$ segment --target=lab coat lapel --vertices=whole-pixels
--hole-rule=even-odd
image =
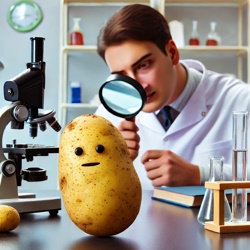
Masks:
[[[204,84],[200,84],[197,88],[193,95],[190,99],[187,104],[182,111],[178,116],[170,127],[166,133],[164,129],[158,120],[155,114],[153,113],[149,113],[141,112],[137,115],[136,119],[136,123],[137,122],[153,131],[157,132],[164,135],[170,135],[181,131],[182,130],[195,124],[206,117],[207,109],[206,101],[204,93],[205,93],[205,89]],[[196,104],[199,103],[199,105]]]
[[[161,124],[154,113],[149,113],[141,112],[137,115],[136,120],[136,122],[145,127],[146,127],[151,130],[162,134],[164,135],[165,133],[165,131]]]
[[[176,119],[167,132],[167,136],[180,131],[197,123],[202,120],[206,116],[207,112],[207,104],[205,96],[206,89],[205,88],[206,84],[199,84],[196,90],[182,111]]]

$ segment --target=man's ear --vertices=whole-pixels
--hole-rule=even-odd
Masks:
[[[165,50],[167,54],[172,60],[173,65],[174,65],[178,64],[180,57],[179,51],[176,46],[175,42],[172,40],[168,40],[170,41],[166,44],[165,49]]]

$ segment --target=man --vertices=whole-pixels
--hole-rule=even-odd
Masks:
[[[235,78],[208,71],[201,62],[190,60],[180,61],[179,52],[171,36],[167,21],[159,12],[148,6],[136,4],[124,7],[114,14],[101,31],[98,37],[98,53],[105,61],[110,69],[111,73],[123,74],[135,79],[143,86],[147,95],[147,101],[142,111],[136,117],[135,123],[131,121],[123,120],[108,113],[102,106],[97,110],[97,114],[104,116],[118,127],[126,141],[144,189],[165,185],[170,186],[199,185],[204,183],[209,178],[209,156],[225,156],[224,176],[227,180],[232,180],[232,125],[231,118],[233,110],[250,110],[250,86]],[[163,110],[167,106],[174,108],[170,112],[171,119],[174,119],[170,127],[164,129],[162,124]]]

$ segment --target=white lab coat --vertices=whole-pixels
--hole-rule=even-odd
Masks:
[[[202,63],[192,60],[183,60],[188,67],[196,69],[202,73],[201,81],[195,91],[186,105],[166,133],[154,113],[150,113],[140,112],[136,117],[136,123],[139,128],[140,146],[139,155],[134,162],[134,164],[142,184],[142,189],[153,189],[151,182],[147,177],[145,169],[140,160],[145,151],[152,149],[168,149],[179,155],[186,160],[199,166],[202,185],[209,177],[209,156],[224,156],[224,180],[232,180],[232,111],[250,111],[250,85],[243,82],[236,78],[208,71]],[[121,119],[111,114],[101,105],[95,113],[105,117],[109,120],[116,126],[120,123]]]

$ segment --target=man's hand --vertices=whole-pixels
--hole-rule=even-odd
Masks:
[[[139,130],[134,121],[123,120],[119,125],[118,128],[123,136],[126,142],[129,149],[130,154],[130,158],[134,161],[138,155],[139,150],[139,146],[140,138],[137,132]]]
[[[152,180],[152,186],[179,186],[196,185],[200,185],[200,176],[199,167],[190,163],[179,156],[168,150],[149,150],[142,156],[141,160],[144,165],[147,172],[147,175],[150,180]]]

